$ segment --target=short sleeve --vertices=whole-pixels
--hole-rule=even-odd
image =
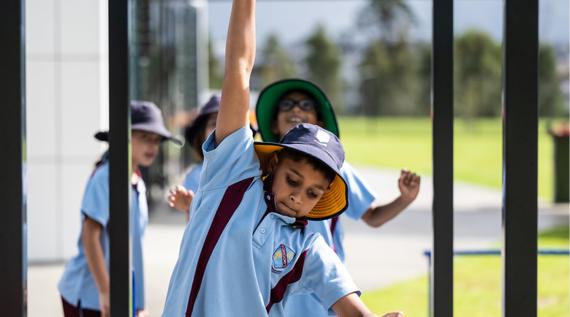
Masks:
[[[104,227],[107,225],[109,218],[109,189],[108,164],[104,164],[95,171],[89,180],[85,189],[81,206],[81,210],[84,215],[98,222]]]
[[[341,169],[341,173],[348,186],[348,206],[344,214],[349,217],[356,220],[360,219],[364,213],[368,210],[371,205],[376,199],[376,195],[349,163],[345,162]]]
[[[183,182],[183,187],[194,192],[197,192],[199,188],[200,174],[201,176],[202,167],[202,163],[201,163],[192,167],[190,171],[187,173]]]
[[[215,138],[215,133],[210,134],[203,145],[204,161],[200,181],[199,189],[204,191],[209,190],[223,188],[247,178],[258,176],[261,174],[259,166],[259,162],[254,149],[254,143],[251,129],[248,127],[242,127],[226,137],[220,144],[216,145]]]
[[[334,252],[319,235],[315,241],[307,251],[306,256],[301,283],[302,288],[315,294],[319,299],[325,309],[329,309],[336,302],[341,298],[352,293],[360,293],[347,270],[338,257]]]

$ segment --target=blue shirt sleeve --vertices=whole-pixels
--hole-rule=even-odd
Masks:
[[[82,213],[89,218],[98,222],[105,228],[109,219],[109,187],[108,164],[103,164],[92,175],[87,184],[85,189],[81,207]]]
[[[199,187],[200,176],[202,171],[202,163],[199,163],[192,167],[190,171],[187,173],[183,182],[183,187],[196,193],[198,191]]]
[[[341,298],[352,293],[360,293],[347,270],[333,250],[329,247],[320,235],[319,235],[315,241],[308,250],[303,270],[303,276],[301,282],[302,289],[307,290],[315,294],[319,299],[325,309],[329,309],[336,302]]]
[[[348,186],[348,207],[344,213],[344,215],[356,220],[360,219],[366,211],[377,198],[375,194],[349,163],[345,162],[341,169],[341,173]]]
[[[214,132],[206,140],[203,145],[204,161],[200,181],[199,190],[204,191],[223,188],[235,183],[244,179],[261,175],[261,173],[258,159],[254,149],[254,143],[251,129],[247,126],[239,129],[226,137],[220,144],[216,145]]]

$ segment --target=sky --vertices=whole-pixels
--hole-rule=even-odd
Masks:
[[[355,26],[358,14],[366,4],[367,0],[260,0],[257,4],[257,36],[259,46],[270,33],[277,33],[284,43],[298,43],[304,40],[315,28],[319,23],[324,24],[329,35],[336,40],[342,36],[352,36],[357,34],[358,30]],[[503,4],[502,0],[456,0],[455,5],[455,13],[454,17],[455,33],[460,34],[469,29],[475,28],[486,31],[499,41],[502,37]],[[540,0],[539,30],[541,41],[568,45],[569,39],[569,0]],[[209,32],[217,47],[223,47],[229,17],[230,1],[226,0],[209,1],[208,6]],[[410,0],[409,4],[415,13],[418,21],[417,25],[411,32],[412,37],[418,39],[429,40],[431,36],[431,10],[432,2],[428,0]]]

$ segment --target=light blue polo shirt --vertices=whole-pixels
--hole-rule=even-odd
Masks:
[[[372,190],[349,163],[345,162],[340,172],[348,185],[348,194],[349,204],[347,209],[343,214],[355,220],[360,219],[377,197]],[[340,259],[344,262],[345,258],[344,245],[343,247],[344,232],[341,220],[337,218],[324,221],[309,221],[307,228],[310,232],[317,232],[321,234],[326,242],[336,252]],[[295,295],[290,298],[285,307],[288,316],[309,316],[313,317],[326,316],[335,316],[331,310],[327,311],[321,304],[317,297],[312,294],[309,296],[304,295],[300,296]]]
[[[323,304],[329,307],[342,297],[358,290],[340,260],[319,234],[298,228],[296,219],[273,212],[270,194],[265,194],[258,160],[254,150],[252,134],[248,126],[229,134],[216,148],[213,134],[203,144],[205,158],[199,187],[191,207],[191,216],[184,233],[178,260],[172,274],[165,305],[162,316],[184,316],[188,310],[190,316],[285,316],[283,306],[290,295],[298,293],[315,294]]]
[[[98,294],[98,289],[89,269],[80,233],[77,244],[78,254],[68,261],[62,277],[59,282],[58,287],[61,296],[68,302],[76,307],[80,304],[82,308],[100,310]],[[109,165],[108,161],[97,168],[87,183],[84,193],[81,208],[81,225],[87,217],[101,224],[103,228],[100,241],[104,254],[107,270],[109,269],[109,240],[108,231],[109,209]],[[141,178],[136,185],[132,187],[131,196],[131,207],[132,211],[131,224],[133,239],[132,237],[133,291],[134,308],[139,309],[144,309],[144,285],[142,245],[145,229],[148,222],[148,208],[144,183]]]
[[[182,186],[188,190],[192,190],[195,194],[198,191],[199,187],[200,176],[202,172],[203,163],[201,162],[192,167],[185,176]]]
[[[347,216],[354,220],[360,220],[363,214],[367,211],[378,196],[376,194],[364,180],[348,162],[345,162],[341,170],[341,174],[348,184],[348,198],[349,204],[347,209],[342,215],[342,217]],[[328,228],[329,233],[332,225],[333,229],[333,241],[326,240],[333,248],[344,263],[345,258],[345,254],[343,242],[344,236],[344,231],[341,220],[337,220],[336,224],[332,224],[332,220],[328,220],[329,224]],[[327,229],[324,225],[314,221],[310,221],[309,225],[309,229],[322,234]]]

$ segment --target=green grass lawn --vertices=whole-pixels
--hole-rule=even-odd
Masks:
[[[500,317],[502,300],[501,289],[501,257],[496,257],[472,256],[468,257],[456,257],[454,264],[454,316],[465,317]],[[570,317],[570,308],[569,297],[570,261],[568,256],[538,256],[538,317]],[[364,293],[362,298],[366,304],[378,314],[389,311],[401,310],[409,317],[417,317],[428,316],[428,290],[427,277],[424,276],[394,285],[384,289]],[[570,245],[568,227],[561,227],[541,234],[539,238],[539,248],[557,248],[568,249]]]
[[[347,160],[354,164],[359,164],[392,169],[409,168],[424,175],[431,175],[432,169],[432,158],[431,121],[427,118],[368,118],[341,117],[339,119],[341,130],[341,138],[347,154]],[[487,186],[499,189],[501,185],[502,141],[502,125],[500,119],[481,119],[467,123],[460,119],[455,119],[454,132],[454,170],[455,180]],[[546,122],[541,121],[539,128],[538,175],[539,195],[542,199],[551,201],[553,193],[553,156],[552,141],[546,130]]]

